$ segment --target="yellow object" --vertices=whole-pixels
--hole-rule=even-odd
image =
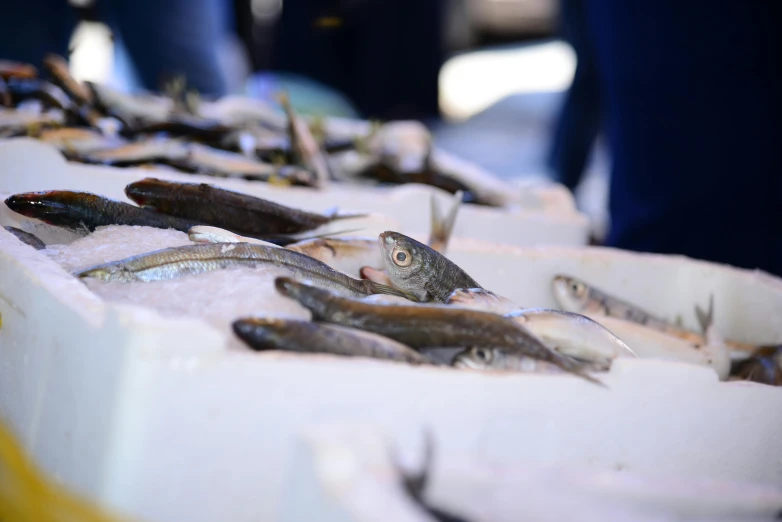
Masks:
[[[5,424],[0,420],[0,522],[127,522],[127,520],[110,515],[100,508],[75,495],[46,478],[28,457],[14,436]]]
[[[343,20],[338,17],[327,17],[322,17],[314,21],[314,26],[322,28],[330,28],[339,27],[343,25]]]

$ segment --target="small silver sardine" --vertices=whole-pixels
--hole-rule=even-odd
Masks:
[[[679,338],[693,344],[706,344],[705,336],[677,326],[670,322],[655,316],[637,306],[610,295],[574,277],[563,275],[556,275],[553,281],[553,291],[556,302],[563,310],[588,315],[605,315],[645,326]],[[751,352],[757,347],[746,343],[726,341],[728,346],[732,349]]]
[[[522,309],[519,305],[508,299],[498,295],[493,292],[480,288],[461,288],[453,291],[449,297],[445,301],[446,304],[490,312],[504,315]]]
[[[458,353],[454,358],[452,365],[457,368],[483,370],[512,371],[530,373],[564,373],[563,370],[552,364],[516,353],[510,353],[505,350],[498,348],[473,347]]]
[[[310,281],[317,286],[333,290],[342,295],[361,297],[374,294],[386,294],[406,297],[403,292],[366,280],[354,279],[333,269],[321,262],[300,253],[281,248],[245,243],[233,243],[213,244],[209,243],[168,248],[88,268],[74,274],[80,278],[96,278],[106,281],[126,282],[139,281],[147,282],[173,279],[185,276],[234,267],[253,267],[268,265],[289,270],[295,275]]]

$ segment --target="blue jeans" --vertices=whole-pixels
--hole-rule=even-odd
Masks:
[[[184,74],[189,84],[205,94],[222,95],[227,93],[227,83],[219,63],[217,47],[229,29],[232,4],[226,0],[98,0],[99,18],[120,33],[141,80],[147,89],[158,89],[165,75]],[[67,56],[69,38],[77,21],[75,14],[65,0],[7,0],[4,4],[5,12],[0,18],[0,58],[17,60],[40,65],[45,54],[51,52]]]

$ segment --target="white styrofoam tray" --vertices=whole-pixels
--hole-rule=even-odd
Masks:
[[[226,349],[228,333],[192,319],[165,319],[150,310],[104,303],[52,261],[0,229],[0,415],[7,419],[44,469],[79,490],[122,511],[150,521],[276,520],[295,435],[312,423],[348,421],[373,422],[388,431],[401,451],[420,444],[421,427],[427,426],[437,439],[439,460],[468,457],[490,465],[561,465],[590,470],[626,470],[650,475],[782,485],[782,389],[746,382],[720,382],[711,370],[681,363],[646,360],[617,360],[606,378],[609,391],[570,376],[493,374],[438,368],[416,368],[379,361],[255,353]],[[553,306],[548,277],[557,271],[569,271],[659,313],[688,317],[693,303],[713,291],[717,305],[717,325],[727,337],[765,341],[782,336],[782,283],[768,276],[684,259],[584,248],[496,249],[490,252],[467,241],[453,247],[453,258],[482,283],[528,306]]]
[[[124,187],[131,182],[148,177],[177,181],[210,183],[224,188],[243,192],[297,208],[321,212],[334,207],[383,215],[395,222],[403,233],[429,233],[432,195],[437,195],[446,209],[450,204],[451,195],[433,187],[415,184],[387,188],[340,184],[317,190],[301,187],[278,187],[263,183],[179,173],[167,170],[152,170],[137,168],[124,169],[67,162],[55,148],[28,138],[0,141],[0,193],[14,193],[45,190],[77,190],[90,192],[125,201]],[[572,195],[561,185],[533,185],[518,189],[526,206],[513,210],[463,204],[454,230],[454,237],[468,237],[523,246],[538,245],[584,245],[588,239],[588,218],[576,210]],[[334,229],[345,228],[349,222],[334,222]],[[374,228],[361,233],[377,233]]]

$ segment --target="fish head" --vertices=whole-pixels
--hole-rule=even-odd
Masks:
[[[53,225],[79,227],[81,223],[80,217],[80,211],[88,200],[97,197],[90,194],[65,191],[44,191],[42,192],[30,192],[11,195],[5,201],[6,206],[13,211],[24,216],[37,219]]]
[[[277,318],[245,318],[234,321],[232,325],[234,333],[251,348],[257,351],[278,349],[280,345],[281,336],[285,331],[289,323],[286,320]]]
[[[315,317],[325,311],[331,302],[336,296],[329,291],[307,284],[301,282],[289,277],[279,277],[275,279],[275,289],[283,296],[296,300],[303,306],[311,311]]]
[[[140,206],[145,207],[155,206],[160,201],[173,197],[176,190],[175,185],[165,181],[154,178],[146,178],[139,181],[128,184],[124,190],[126,196]]]
[[[98,265],[75,273],[75,276],[81,279],[88,278],[92,278],[108,282],[129,282],[134,280],[133,274],[128,271],[121,263],[106,263],[108,264]]]
[[[435,269],[435,259],[432,255],[429,247],[402,234],[390,231],[380,234],[379,239],[383,261],[387,275],[393,286],[415,295],[421,300],[425,300],[426,295],[425,284],[429,277],[428,273]]]
[[[584,282],[570,276],[562,275],[556,275],[553,280],[553,292],[555,300],[561,309],[572,312],[578,312],[586,309],[589,302],[589,288]]]
[[[472,347],[457,354],[454,358],[452,365],[457,368],[468,369],[476,369],[480,370],[493,369],[497,363],[497,350],[491,348],[481,347]]]

